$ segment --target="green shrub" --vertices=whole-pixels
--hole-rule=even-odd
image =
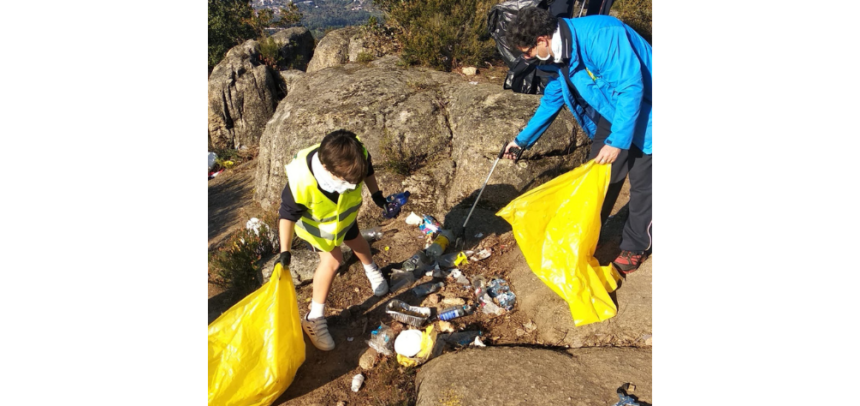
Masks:
[[[276,70],[279,70],[280,66],[284,64],[284,59],[280,52],[280,47],[274,39],[270,37],[264,37],[257,40],[259,44],[260,61]]]
[[[486,31],[486,14],[497,1],[490,0],[376,0],[376,4],[388,13],[387,23],[396,28],[396,38],[402,45],[401,59],[407,64],[428,66],[436,69],[448,71],[462,64],[479,65],[493,57],[495,50],[495,43]]]
[[[258,236],[253,230],[244,229],[231,235],[223,246],[209,255],[209,273],[217,277],[217,283],[231,291],[237,301],[251,292],[260,284],[258,277],[261,267],[260,260],[274,254],[279,251],[277,214],[269,214],[260,220],[266,225],[261,225]]]
[[[373,55],[367,52],[363,51],[359,52],[357,56],[356,61],[360,63],[367,63],[373,61],[374,59]]]

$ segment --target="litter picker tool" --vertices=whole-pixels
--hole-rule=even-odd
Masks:
[[[505,153],[507,143],[504,143],[487,177],[484,182],[482,187],[473,205],[464,222],[462,229],[455,245],[459,247],[463,242],[463,235],[465,234],[466,226],[493,172],[499,161]],[[516,147],[512,147],[510,151],[514,156],[514,161],[516,164],[523,152],[523,149]]]

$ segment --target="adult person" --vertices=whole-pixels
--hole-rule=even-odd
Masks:
[[[626,176],[630,178],[629,216],[622,232],[621,254],[612,262],[618,270],[626,274],[637,270],[651,246],[652,200],[651,164],[652,160],[652,90],[651,45],[631,28],[614,17],[599,15],[571,19],[555,18],[546,10],[530,7],[522,9],[511,23],[506,36],[508,43],[522,52],[524,60],[538,64],[537,68],[555,74],[548,82],[539,106],[526,127],[506,147],[506,158],[513,159],[510,148],[516,146],[527,150],[539,139],[565,105],[570,109],[581,127],[593,141],[589,157],[598,164],[612,164],[610,184],[601,212],[601,224],[605,223],[618,196]]]

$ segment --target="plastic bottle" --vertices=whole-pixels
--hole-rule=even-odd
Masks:
[[[506,292],[511,291],[505,280],[496,278],[492,280],[488,285],[486,290],[492,298],[494,298],[499,295]]]
[[[365,378],[360,372],[359,374],[355,375],[352,381],[351,388],[353,392],[358,392],[363,382],[364,382]]]
[[[423,250],[419,250],[421,251],[416,252],[413,256],[403,263],[403,269],[407,271],[414,271],[420,267],[427,264],[431,262]]]
[[[449,245],[450,241],[454,239],[453,234],[450,230],[446,230],[442,229],[436,238],[431,246],[426,249],[425,252],[429,258],[434,259],[439,256],[441,256]]]
[[[366,240],[371,241],[382,239],[383,233],[379,227],[374,227],[363,231],[362,229],[361,234]]]
[[[444,339],[447,342],[452,345],[463,346],[469,345],[470,343],[474,342],[475,338],[482,336],[482,332],[478,330],[479,331],[467,331],[451,333],[445,336]]]
[[[412,289],[413,294],[419,297],[425,296],[440,290],[445,286],[444,282],[439,282],[422,284]]]
[[[482,305],[481,303],[482,313],[490,315],[496,315],[496,316],[504,314],[503,309],[495,304],[488,294],[484,293],[480,298]]]
[[[386,198],[386,208],[383,213],[384,217],[388,218],[392,218],[396,217],[399,213],[402,206],[406,204],[410,195],[410,191],[406,191],[401,193],[391,195]]]
[[[481,298],[484,294],[486,290],[487,282],[485,276],[477,275],[472,280],[472,284],[475,290],[476,297]]]
[[[475,309],[471,306],[466,305],[462,306],[457,306],[443,310],[438,317],[440,320],[447,321],[467,315],[472,313]]]

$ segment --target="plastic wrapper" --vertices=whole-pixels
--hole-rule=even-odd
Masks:
[[[289,272],[283,270],[281,264],[276,264],[269,282],[243,299],[220,316],[208,326],[209,381],[208,404],[212,406],[231,405],[269,405],[290,386],[298,369],[305,360],[305,345],[301,327],[295,290]]]
[[[600,231],[600,211],[610,179],[610,165],[599,165],[591,161],[586,164],[554,179],[518,197],[497,213],[512,225],[513,233],[531,270],[549,287],[567,302],[575,325],[580,326],[609,319],[617,314],[617,309],[609,294],[616,289],[620,276],[611,265],[601,266],[593,256]]]
[[[393,354],[394,332],[390,327],[382,323],[379,327],[371,332],[371,338],[367,341],[367,345],[383,355],[389,356]]]

